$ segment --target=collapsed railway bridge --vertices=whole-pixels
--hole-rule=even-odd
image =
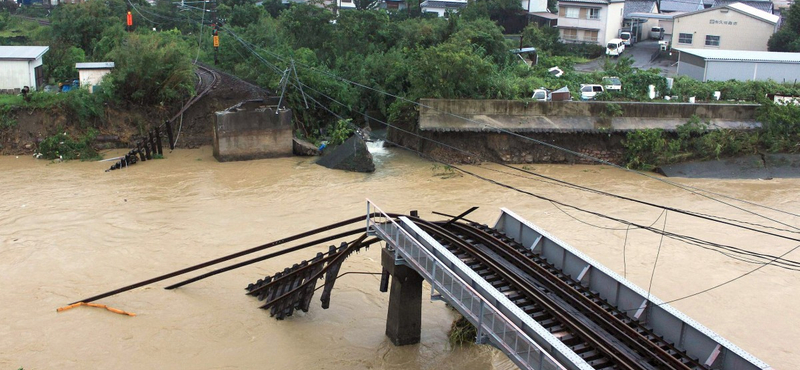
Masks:
[[[165,287],[173,289],[234,269],[321,244],[358,235],[354,241],[342,243],[273,275],[262,278],[246,286],[246,293],[263,302],[261,307],[278,319],[284,319],[297,310],[308,311],[319,280],[323,280],[321,299],[323,308],[329,308],[332,290],[344,260],[349,256],[377,242],[385,242],[380,254],[383,268],[380,290],[389,294],[386,334],[395,345],[415,344],[420,341],[423,280],[431,284],[430,300],[443,300],[457,310],[477,328],[476,342],[492,345],[501,350],[520,368],[576,370],[597,369],[652,370],[658,369],[709,370],[767,370],[769,366],[572,247],[504,207],[494,226],[478,224],[465,218],[474,208],[444,221],[426,221],[413,212],[408,216],[386,213],[368,200],[366,216],[353,218],[272,242],[73,303],[83,304],[250,254],[323,233],[327,236],[211,271]],[[355,224],[356,228],[332,234],[332,230]]]

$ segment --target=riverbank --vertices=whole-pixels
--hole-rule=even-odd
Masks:
[[[244,294],[244,286],[328,247],[324,246],[256,264],[171,291],[162,290],[171,280],[104,299],[98,303],[136,313],[136,317],[121,316],[101,309],[81,307],[57,314],[54,310],[72,301],[364,213],[367,197],[388,212],[407,212],[416,208],[423,217],[435,219],[431,211],[458,214],[472,206],[481,206],[469,219],[492,224],[502,206],[510,208],[643,287],[649,286],[659,237],[565,209],[566,215],[549,203],[467,176],[439,176],[442,169],[408,152],[389,147],[379,159],[375,174],[364,174],[329,170],[315,164],[313,158],[283,158],[243,162],[216,163],[209,147],[165,153],[165,159],[145,162],[127,169],[105,173],[108,163],[78,162],[55,163],[24,157],[0,156],[4,194],[0,201],[0,270],[7,304],[0,306],[0,368],[220,369],[280,368],[285,369],[510,369],[514,367],[503,355],[488,347],[449,348],[446,336],[455,315],[440,302],[423,301],[422,343],[400,348],[392,346],[383,333],[389,296],[378,291],[379,276],[346,275],[335,285],[329,310],[322,310],[316,295],[309,311],[278,322],[258,308],[259,302]],[[798,356],[800,318],[796,314],[800,274],[770,266],[728,285],[672,305],[777,369],[792,369]],[[765,220],[641,176],[605,166],[529,165],[529,170],[586,186],[657,203],[766,224]],[[756,266],[665,238],[651,287],[654,295],[666,301],[711,287],[752,270]],[[527,191],[647,225],[659,218],[660,211],[497,172],[509,170],[492,164],[467,167],[472,171]],[[752,180],[674,179],[680,183],[787,210],[799,209],[798,179]],[[791,243],[705,223],[669,212],[666,229],[764,253],[780,254],[795,246]],[[380,272],[379,249],[374,248],[348,258],[341,271]],[[800,228],[796,218],[756,208],[755,210]],[[125,151],[110,151],[104,156],[115,157]],[[611,229],[594,228],[574,219]],[[784,258],[800,259],[796,252]]]

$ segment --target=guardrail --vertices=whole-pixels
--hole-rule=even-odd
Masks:
[[[631,319],[646,323],[657,334],[709,367],[715,369],[759,370],[772,369],[768,365],[644,290],[581,252],[506,208],[501,208],[502,212],[494,227],[523,245],[538,253],[554,266],[596,292],[610,304],[626,312]]]
[[[405,228],[368,200],[367,205],[367,229],[369,233],[379,236],[396,250],[396,263],[404,263],[413,268],[426,280],[431,284],[433,291],[437,292],[476,327],[478,334],[477,341],[481,342],[484,337],[501,350],[519,367],[525,369],[568,370],[545,350],[522,329],[479,292],[463,279],[461,275],[476,274],[472,271],[455,272],[443,262],[435,255],[449,252],[440,245],[436,248],[427,247],[410,233],[418,234],[423,232],[404,216],[399,218],[405,224]],[[584,365],[570,368],[585,368]],[[425,243],[430,245],[431,239]],[[481,284],[473,280],[473,284]],[[497,298],[493,297],[496,305]]]

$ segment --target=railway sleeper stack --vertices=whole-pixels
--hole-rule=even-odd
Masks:
[[[140,161],[143,162],[153,159],[155,155],[163,155],[163,152],[160,129],[156,127],[136,143],[136,147],[123,156],[105,172],[107,172],[128,167]],[[168,134],[170,142],[170,146],[172,147],[171,140],[171,129],[167,121]]]
[[[281,320],[293,314],[296,309],[307,313],[314,293],[317,289],[317,279],[324,279],[321,298],[322,306],[326,310],[330,304],[330,296],[343,261],[352,253],[362,248],[360,243],[349,244],[344,242],[337,248],[331,244],[327,253],[320,252],[310,260],[305,260],[273,275],[269,275],[246,286],[247,294],[255,297],[260,301],[267,302],[259,308],[269,309],[271,317]]]

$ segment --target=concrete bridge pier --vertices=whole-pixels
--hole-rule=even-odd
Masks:
[[[421,320],[422,286],[423,279],[415,270],[404,264],[396,264],[395,251],[382,248],[382,268],[391,275],[391,284],[386,327],[386,334],[395,346],[400,346],[419,343],[421,334]]]

